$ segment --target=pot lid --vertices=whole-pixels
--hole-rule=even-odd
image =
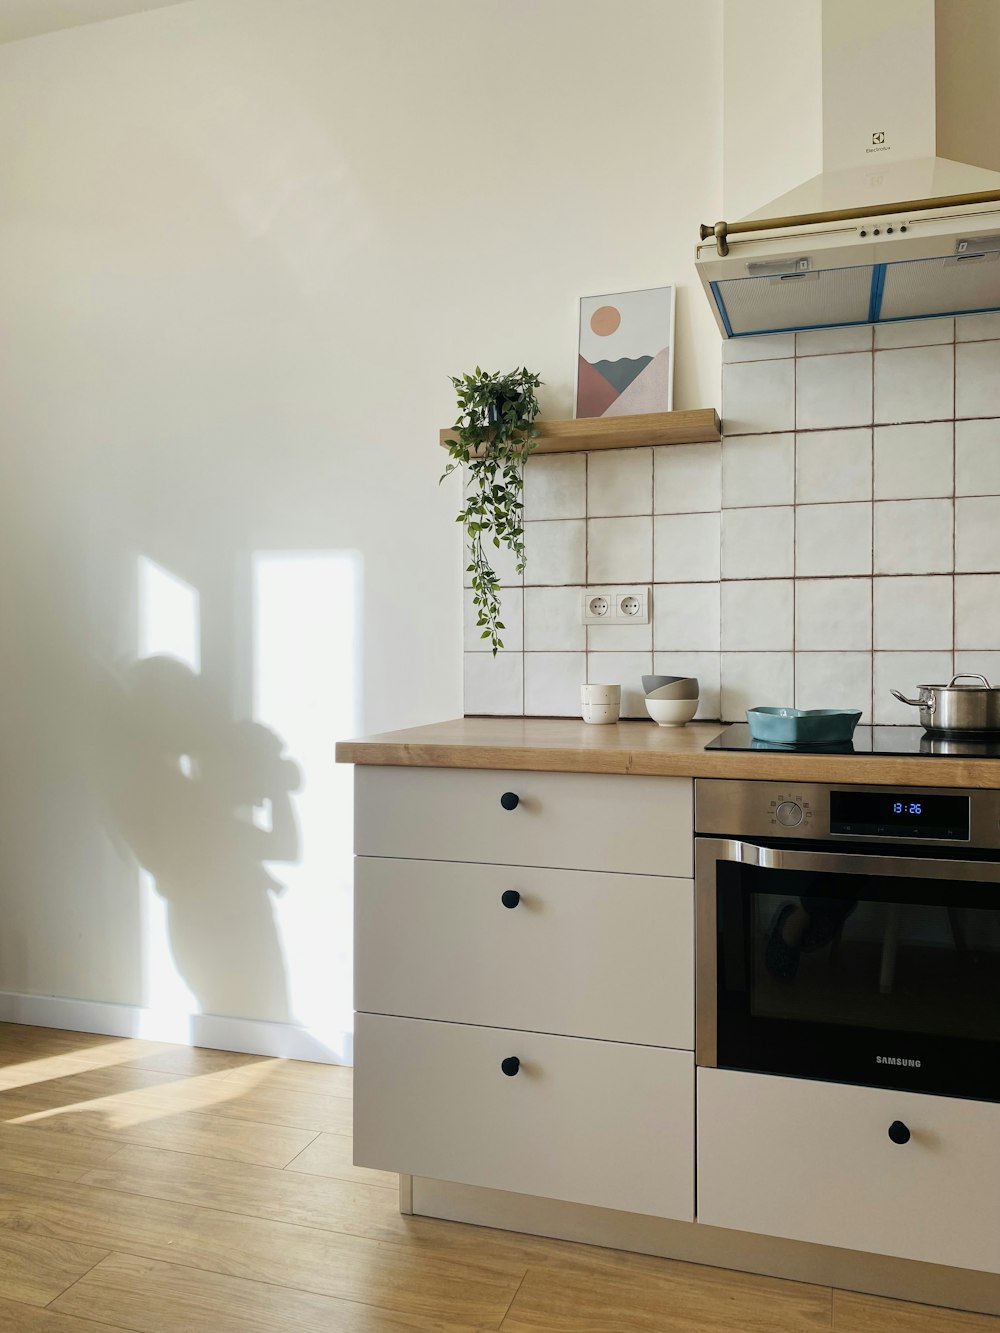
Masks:
[[[1000,687],[992,687],[984,676],[972,676],[972,680],[979,683],[958,683],[962,680],[969,679],[963,675],[962,677],[954,677],[949,683],[922,684],[917,687],[922,690],[943,690],[966,691],[1000,693]]]

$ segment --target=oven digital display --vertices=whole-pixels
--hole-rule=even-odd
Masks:
[[[836,834],[850,834],[863,836],[968,840],[970,829],[970,802],[968,796],[945,794],[924,794],[917,792],[896,792],[889,789],[880,792],[830,791],[830,832]]]

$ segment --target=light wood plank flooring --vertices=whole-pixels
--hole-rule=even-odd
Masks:
[[[1000,1321],[602,1249],[399,1215],[395,1176],[354,1167],[351,1160],[351,1070],[13,1025],[0,1025],[0,1333],[362,1333],[807,1333],[1000,1333]]]

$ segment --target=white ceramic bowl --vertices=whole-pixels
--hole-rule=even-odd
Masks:
[[[588,723],[601,724],[614,723],[618,721],[620,705],[616,702],[608,704],[583,704],[581,709],[583,720]]]
[[[683,678],[658,688],[649,693],[646,698],[656,700],[682,700],[699,699],[699,681],[695,678]]]
[[[694,717],[698,707],[698,699],[660,699],[646,698],[646,707],[649,714],[659,726],[683,726]]]
[[[583,684],[581,688],[581,705],[620,705],[621,693],[621,684]]]

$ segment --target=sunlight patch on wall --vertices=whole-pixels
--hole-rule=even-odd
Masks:
[[[181,578],[145,556],[139,556],[138,572],[139,619],[138,624],[138,658],[167,655],[177,658],[197,674],[201,669],[200,636],[200,600],[198,591]]]
[[[352,1026],[352,892],[353,796],[352,769],[335,764],[335,742],[356,733],[360,716],[360,612],[361,556],[355,551],[305,553],[256,553],[253,559],[254,631],[254,720],[274,729],[303,773],[301,787],[292,797],[299,826],[300,854],[296,864],[275,864],[274,873],[288,888],[273,904],[285,955],[291,1008],[297,1020],[332,1051],[347,1054]]]

